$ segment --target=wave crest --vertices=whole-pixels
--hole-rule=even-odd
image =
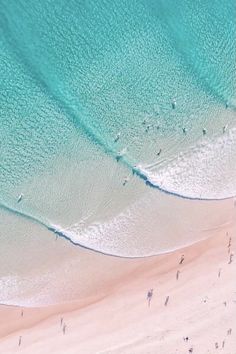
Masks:
[[[215,140],[211,139],[206,139],[198,143],[194,146],[184,153],[180,153],[177,157],[170,161],[163,167],[159,169],[155,164],[147,166],[139,166],[137,172],[139,176],[146,180],[147,184],[172,194],[191,199],[204,199],[209,200],[224,199],[236,196],[236,128],[233,128],[228,133],[219,137]]]

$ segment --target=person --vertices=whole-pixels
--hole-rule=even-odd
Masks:
[[[115,138],[114,141],[115,143],[119,140],[121,133],[119,132]]]
[[[66,328],[66,324],[64,324],[63,327],[63,334],[65,334]]]
[[[22,193],[18,196],[17,203],[20,203],[21,202],[23,198],[23,194]]]
[[[165,306],[167,306],[169,300],[169,296],[167,296],[165,302]]]
[[[19,337],[18,346],[22,345],[21,344],[22,338],[22,336]]]
[[[124,186],[128,183],[129,179],[129,177],[127,176],[124,178],[123,185]]]
[[[153,289],[150,289],[147,294],[148,306],[150,306],[150,304],[153,294]]]
[[[182,255],[180,260],[179,264],[182,264],[184,260],[184,255]]]
[[[233,255],[235,254],[231,253],[230,256],[228,264],[231,264],[233,261]]]
[[[179,278],[179,276],[180,272],[181,271],[177,270],[176,277],[177,281]]]
[[[120,151],[118,153],[116,157],[117,162],[119,162],[120,159],[124,156],[127,151],[127,148],[125,148]]]

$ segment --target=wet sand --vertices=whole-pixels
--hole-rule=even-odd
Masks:
[[[141,259],[127,260],[116,258],[116,266],[111,262],[110,272],[114,272],[112,279],[96,284],[94,291],[90,296],[80,296],[77,301],[58,305],[38,308],[25,308],[5,306],[0,306],[0,353],[71,353],[92,354],[96,353],[111,354],[156,354],[189,353],[212,354],[220,352],[227,354],[236,354],[236,285],[235,281],[236,269],[236,260],[234,256],[236,249],[236,223],[234,218],[215,230],[208,230],[208,239],[169,254]],[[151,296],[147,294],[152,289]]]

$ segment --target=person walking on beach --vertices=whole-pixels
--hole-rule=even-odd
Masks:
[[[21,344],[22,338],[22,336],[19,337],[18,346],[22,345]]]
[[[63,334],[65,335],[66,328],[66,324],[64,324],[63,327]]]
[[[166,307],[169,301],[169,296],[167,296],[165,301],[165,305]]]
[[[61,317],[60,322],[60,326],[62,326],[63,322],[63,317]]]
[[[129,178],[130,177],[126,176],[123,181],[123,186],[124,186],[128,183],[129,179]]]
[[[178,270],[177,269],[176,276],[176,280],[180,279],[179,278],[180,271]]]
[[[184,255],[182,255],[180,260],[179,263],[180,264],[182,264],[184,261]]]
[[[148,307],[149,306],[150,308],[150,304],[153,294],[153,289],[150,289],[147,294]]]
[[[228,247],[228,254],[230,251],[231,245],[231,241],[232,241],[231,237],[229,238]]]
[[[231,264],[233,262],[233,258],[234,254],[232,252],[230,255],[228,264]]]

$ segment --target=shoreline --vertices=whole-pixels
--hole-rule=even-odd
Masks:
[[[224,341],[223,353],[232,354],[236,344],[236,339],[234,335],[226,335],[229,329],[236,330],[236,308],[235,297],[236,287],[233,283],[233,279],[236,269],[234,260],[228,265],[230,254],[235,253],[236,230],[235,219],[230,224],[218,230],[210,230],[211,237],[192,245],[167,254],[133,260],[125,260],[124,273],[117,273],[110,282],[105,282],[91,292],[92,296],[82,296],[79,300],[45,307],[29,308],[0,305],[0,312],[1,317],[0,326],[0,347],[4,353],[13,353],[17,350],[21,353],[71,353],[92,354],[96,353],[117,354],[164,354],[178,350],[185,352],[193,347],[193,352],[206,353],[217,353],[219,349],[214,346],[222,347]],[[153,288],[153,295],[149,308],[147,300],[147,292]],[[62,317],[66,327],[64,335],[60,323]],[[189,336],[188,344],[183,340],[183,336]],[[18,340],[21,335],[22,342],[18,346]],[[184,260],[182,264],[179,263],[184,253]],[[136,263],[134,267],[129,268],[132,262]],[[112,265],[110,271],[118,266]],[[50,350],[45,350],[45,344]],[[24,315],[20,316],[23,309]]]
[[[0,302],[9,305],[17,305],[29,307],[37,307],[75,301],[103,291],[102,284],[113,287],[115,279],[122,279],[142,264],[148,264],[153,260],[168,256],[173,253],[180,252],[183,247],[188,248],[220,233],[235,221],[235,204],[234,199],[209,204],[194,202],[181,201],[173,197],[169,200],[161,194],[148,224],[145,225],[144,212],[139,220],[132,233],[126,234],[113,233],[115,245],[129,253],[130,247],[135,252],[139,253],[140,248],[148,250],[152,255],[144,257],[116,257],[88,250],[80,247],[76,247],[61,237],[52,237],[52,233],[42,227],[13,217],[9,214],[2,214],[2,218],[6,237],[3,236],[0,263]],[[160,245],[165,246],[166,251],[162,251],[159,255],[153,255],[154,251]],[[109,246],[110,238],[104,237],[104,242]],[[15,239],[15,230],[19,230]]]

